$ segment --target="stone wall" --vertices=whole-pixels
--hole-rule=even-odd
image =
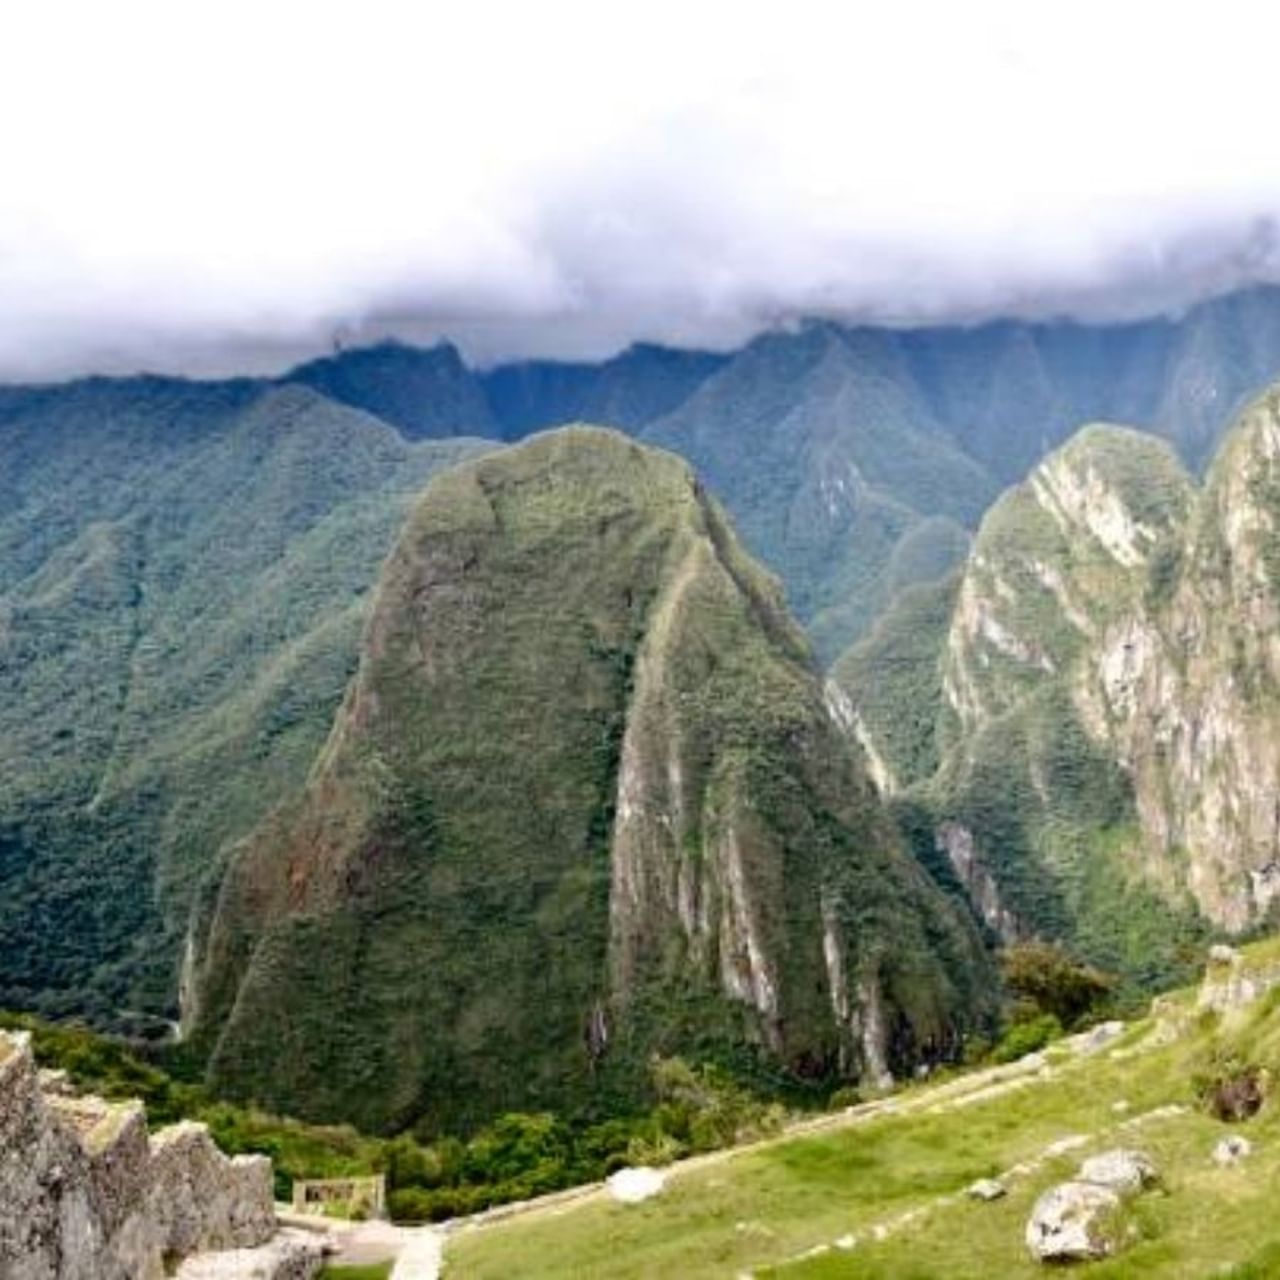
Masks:
[[[227,1157],[216,1147],[204,1125],[186,1122],[149,1135],[142,1105],[71,1095],[57,1079],[40,1079],[26,1033],[0,1033],[0,1280],[164,1280],[182,1260],[219,1251],[250,1250],[270,1243],[277,1234],[270,1160],[259,1156]],[[318,1256],[288,1274],[313,1275],[319,1264]]]

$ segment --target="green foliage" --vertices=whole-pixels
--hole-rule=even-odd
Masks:
[[[940,722],[942,714],[942,650],[959,588],[958,576],[936,583],[911,588],[898,595],[867,636],[844,653],[832,667],[831,678],[853,699],[877,749],[900,787],[922,782],[936,774],[941,762]]]
[[[0,1012],[0,1029],[30,1031],[39,1064],[66,1071],[77,1090],[119,1100],[136,1098],[144,1103],[152,1128],[191,1118],[207,1123],[217,1144],[228,1154],[259,1153],[273,1159],[277,1199],[288,1201],[294,1180],[386,1173],[392,1219],[407,1222],[438,1221],[601,1179],[624,1165],[665,1163],[692,1153],[709,1151],[776,1132],[787,1114],[778,1101],[744,1088],[727,1070],[715,1064],[656,1058],[649,1064],[650,1108],[602,1120],[583,1115],[506,1113],[464,1139],[450,1135],[423,1142],[406,1132],[391,1138],[369,1137],[348,1126],[315,1126],[213,1098],[203,1086],[178,1082],[166,1068],[165,1055],[74,1025],[51,1024],[31,1015]]]
[[[830,1089],[840,1061],[821,941],[824,911],[832,917],[849,972],[875,975],[891,1021],[894,1065],[951,1054],[959,1027],[984,1006],[984,960],[974,934],[903,855],[826,713],[803,636],[787,615],[776,583],[743,553],[721,512],[678,459],[599,430],[576,428],[548,434],[433,480],[384,570],[365,654],[327,757],[298,803],[282,810],[240,849],[210,941],[200,1033],[212,1047],[211,1078],[235,1096],[316,1119],[354,1117],[368,1130],[466,1131],[506,1111],[627,1111],[642,1102],[651,1053],[721,1061],[768,1057],[795,1084]],[[643,893],[624,913],[610,908],[614,864],[679,868],[705,901],[741,891],[755,904],[757,940],[772,964],[781,1031],[769,1032],[750,1002],[727,997],[718,947],[692,939],[671,895]],[[639,801],[626,829],[614,822],[624,737]],[[723,1139],[680,1131],[679,1140],[697,1145]]]
[[[1054,1018],[1062,1028],[1073,1030],[1089,1019],[1096,1018],[1109,999],[1115,986],[1114,980],[1091,966],[1079,963],[1059,945],[1036,940],[1010,945],[1000,954],[1000,970],[1004,983],[1015,998],[1026,1002],[1039,1014]]]
[[[1086,1264],[1085,1273],[1111,1280],[1189,1280],[1224,1274],[1265,1277],[1280,1245],[1280,1222],[1270,1210],[1280,1172],[1280,1111],[1267,1104],[1248,1125],[1254,1152],[1234,1169],[1222,1169],[1209,1158],[1224,1128],[1192,1103],[1192,1066],[1223,1037],[1263,1057],[1280,1045],[1280,993],[1218,1022],[1195,1019],[1196,991],[1168,996],[1163,1017],[1141,1018],[1111,1052],[1074,1054],[1063,1047],[1050,1049],[1051,1072],[1028,1071],[1012,1088],[1007,1068],[910,1086],[895,1098],[893,1108],[829,1117],[823,1124],[681,1169],[668,1192],[638,1209],[591,1198],[453,1235],[446,1248],[446,1265],[470,1280],[495,1280],[515,1273],[532,1280],[569,1275],[606,1275],[626,1280],[666,1274],[695,1280],[749,1272],[757,1276],[874,1280],[1035,1280],[1053,1271],[1031,1257],[1025,1245],[1025,1226],[1037,1197],[1073,1175],[1084,1158],[1123,1145],[1148,1152],[1160,1175],[1160,1188],[1131,1202],[1117,1224],[1125,1245],[1112,1259]],[[976,1205],[963,1190],[977,1178],[1001,1178],[1009,1193],[999,1201]],[[1046,1149],[1071,1134],[1085,1135],[1085,1145],[1055,1158]],[[1265,946],[1246,950],[1246,968],[1273,966]],[[838,1243],[851,1234],[859,1243],[851,1250]]]
[[[1064,1034],[1063,1025],[1053,1013],[1041,1013],[1014,1023],[991,1051],[991,1061],[998,1063],[1006,1063],[1018,1060],[1026,1055],[1040,1050]]]
[[[1262,1107],[1268,1085],[1267,1073],[1261,1065],[1231,1044],[1214,1044],[1197,1064],[1192,1076],[1192,1086],[1200,1105],[1218,1120],[1235,1123],[1249,1119]]]
[[[868,629],[898,587],[944,575],[964,552],[965,535],[998,489],[993,476],[937,424],[892,349],[892,339],[875,340],[828,325],[814,325],[795,335],[772,334],[759,339],[706,381],[681,407],[643,428],[641,439],[674,450],[691,461],[729,510],[746,545],[784,579],[792,607],[809,630],[820,659],[829,662]]]
[[[0,680],[0,1000],[57,1016],[80,1015],[127,1032],[167,1033],[184,934],[225,841],[244,835],[261,814],[300,784],[326,737],[354,664],[369,588],[410,497],[432,472],[477,449],[467,442],[411,446],[385,425],[299,387],[134,379],[0,392]]]

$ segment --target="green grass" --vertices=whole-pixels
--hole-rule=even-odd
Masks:
[[[605,1199],[461,1233],[451,1239],[447,1251],[448,1276],[478,1280],[518,1273],[525,1277],[732,1277],[744,1271],[788,1277],[893,1277],[893,1280],[1016,1280],[1046,1274],[1024,1251],[1023,1228],[1035,1197],[1071,1174],[1089,1152],[1119,1145],[1137,1146],[1151,1153],[1163,1176],[1163,1189],[1134,1203],[1131,1218],[1140,1236],[1114,1260],[1090,1266],[1088,1275],[1195,1280],[1236,1264],[1242,1276],[1275,1274],[1264,1269],[1280,1249],[1280,1221],[1267,1208],[1280,1172],[1280,1106],[1272,1102],[1243,1130],[1255,1143],[1255,1154],[1234,1169],[1220,1170],[1209,1159],[1216,1140],[1230,1130],[1195,1108],[1124,1135],[1115,1127],[1122,1120],[1170,1103],[1192,1105],[1190,1075],[1213,1036],[1231,1035],[1261,1055],[1280,1049],[1280,1001],[1262,1001],[1247,1017],[1217,1028],[1209,1019],[1167,1047],[1116,1057],[1069,1058],[1064,1049],[1051,1049],[1055,1078],[942,1114],[885,1115],[851,1127],[790,1139],[678,1170],[661,1196],[638,1207],[616,1206]],[[1089,1146],[1050,1161],[1027,1178],[1013,1179],[1009,1196],[990,1205],[961,1198],[937,1205],[972,1182],[1038,1157],[1051,1142],[1075,1133],[1092,1135]],[[875,1243],[870,1227],[922,1206],[925,1214],[898,1233]],[[850,1233],[863,1239],[852,1252],[797,1259]],[[1123,1055],[1148,1029],[1138,1025],[1119,1044]],[[903,1094],[904,1104],[928,1095],[924,1086]]]
[[[331,1265],[323,1267],[319,1274],[319,1280],[387,1280],[394,1266],[393,1262],[364,1265]]]

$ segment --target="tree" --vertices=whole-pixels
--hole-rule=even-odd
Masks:
[[[1013,945],[1004,950],[1001,956],[1001,969],[1006,987],[1020,1001],[1031,1007],[1032,1016],[1050,1014],[1056,1017],[1065,1029],[1071,1030],[1100,1008],[1109,997],[1114,986],[1114,979],[1091,966],[1078,962],[1057,944],[1037,940]]]

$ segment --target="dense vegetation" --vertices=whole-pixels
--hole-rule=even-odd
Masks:
[[[1152,575],[1163,572],[1161,555],[1190,518],[1194,489],[1170,448],[1151,436],[1117,428],[1083,429],[1023,484],[1007,492],[985,517],[961,579],[905,592],[871,632],[832,668],[891,774],[894,810],[920,861],[946,886],[959,892],[958,875],[941,848],[940,830],[961,831],[998,891],[1005,940],[1029,935],[1060,939],[1101,968],[1119,976],[1124,999],[1187,979],[1210,929],[1172,874],[1158,881],[1147,873],[1132,777],[1111,745],[1082,723],[1078,688],[1094,680],[1087,663],[1099,636],[1150,598]],[[1088,491],[1100,511],[1112,500],[1133,520],[1140,546],[1129,565],[1115,558],[1077,504]]]
[[[112,1099],[141,1099],[153,1129],[186,1118],[205,1122],[221,1148],[231,1154],[254,1152],[273,1158],[277,1199],[288,1201],[294,1180],[386,1173],[391,1217],[406,1222],[435,1221],[600,1179],[623,1165],[666,1163],[686,1155],[716,1149],[776,1131],[786,1113],[781,1102],[742,1088],[725,1070],[705,1063],[695,1067],[679,1059],[654,1059],[650,1065],[649,1109],[601,1118],[509,1113],[465,1137],[420,1139],[408,1132],[389,1139],[363,1135],[350,1126],[311,1125],[215,1099],[203,1085],[179,1078],[184,1066],[179,1055],[153,1048],[143,1049],[72,1024],[51,1024],[28,1015],[0,1012],[1,1029],[30,1031],[39,1065],[64,1070],[78,1089]],[[812,1092],[803,1100],[811,1107],[822,1100]]]
[[[0,830],[0,1000],[56,1014],[87,1013],[105,1025],[161,1028],[174,1015],[180,947],[201,886],[216,869],[218,850],[301,780],[326,736],[354,663],[368,592],[409,499],[433,472],[476,449],[465,443],[409,445],[387,426],[299,387],[272,389],[249,383],[201,384],[158,380],[92,381],[65,388],[0,392]]]
[[[936,844],[937,817],[962,815],[1026,928],[1066,938],[1132,987],[1182,974],[1204,930],[1180,896],[1151,890],[1123,773],[1097,754],[1061,696],[1035,697],[980,730],[973,760],[952,755],[958,727],[940,699],[942,669],[929,655],[948,588],[900,589],[939,580],[960,557],[989,497],[1085,418],[1118,418],[1155,427],[1195,466],[1207,457],[1231,405],[1273,373],[1280,342],[1276,291],[1259,290],[1205,304],[1178,321],[1114,327],[1001,324],[960,331],[875,332],[822,324],[769,335],[724,358],[641,346],[601,365],[523,364],[476,375],[449,348],[426,351],[390,344],[320,359],[275,382],[137,378],[0,390],[0,1001],[161,1037],[174,1017],[187,931],[207,919],[227,849],[304,780],[323,747],[352,674],[376,572],[418,490],[434,472],[482,447],[477,442],[405,439],[476,429],[510,438],[586,413],[687,453],[785,586],[823,661],[880,620],[846,681],[872,689],[862,709],[903,788],[895,802],[917,857],[954,894],[960,886]],[[578,952],[572,921],[602,900],[624,723],[616,708],[638,675],[635,622],[653,602],[635,598],[609,635],[592,633],[590,742],[556,785],[590,796],[589,816],[563,847],[591,857],[571,875],[526,876],[533,830],[520,830],[481,893],[456,894],[444,869],[432,874],[432,894],[455,894],[450,934],[472,986],[486,968],[481,939],[506,952],[511,923],[533,910],[546,945],[515,985]],[[769,687],[763,735],[742,730],[761,709],[731,690],[753,672],[718,667],[696,708],[732,740],[738,790],[715,778],[706,829],[745,794],[766,803],[792,859],[820,847],[844,870],[843,928],[869,937],[889,929],[885,896],[920,897],[910,873],[883,869],[846,830],[875,805],[854,786],[844,815],[813,778],[787,775],[789,687]],[[972,973],[951,914],[927,910],[878,977],[912,1016],[893,1031],[904,1061],[971,997],[963,978],[942,986],[915,959],[941,949],[953,974]],[[368,957],[372,984],[404,982],[419,925],[358,908],[336,935],[296,922],[296,952]],[[981,536],[988,547],[1062,554],[1061,541],[1015,502],[993,512]],[[458,834],[429,789],[406,787],[383,798],[424,849]],[[1106,459],[1136,503],[1168,504],[1172,471],[1120,444]],[[1187,570],[1180,547],[1161,544],[1136,592],[1153,608],[1167,606]],[[536,611],[517,664],[496,660],[483,677],[496,706],[517,678],[538,689]],[[723,1048],[741,1033],[740,1020],[684,991],[684,1027]],[[306,1030],[360,1079],[380,1069],[365,1045],[339,1045],[325,1020]],[[478,1054],[494,1028],[484,1001],[464,1020],[447,1017]],[[528,751],[530,723],[520,717],[476,724]],[[1232,673],[1260,703],[1275,692],[1241,654]],[[998,703],[1019,682],[997,658],[986,691]],[[1054,645],[1068,633],[1046,612],[1027,621]],[[568,1009],[534,991],[525,1002],[568,1024]],[[483,850],[492,834],[470,829],[456,847]],[[556,1037],[547,1023],[514,1037],[522,1045]],[[1228,572],[1204,544],[1204,577]],[[498,774],[479,784],[484,804],[502,789]],[[817,956],[798,957],[795,974],[814,973]],[[599,927],[586,948],[608,949]],[[724,640],[708,623],[703,647]],[[705,738],[689,758],[705,764]]]

